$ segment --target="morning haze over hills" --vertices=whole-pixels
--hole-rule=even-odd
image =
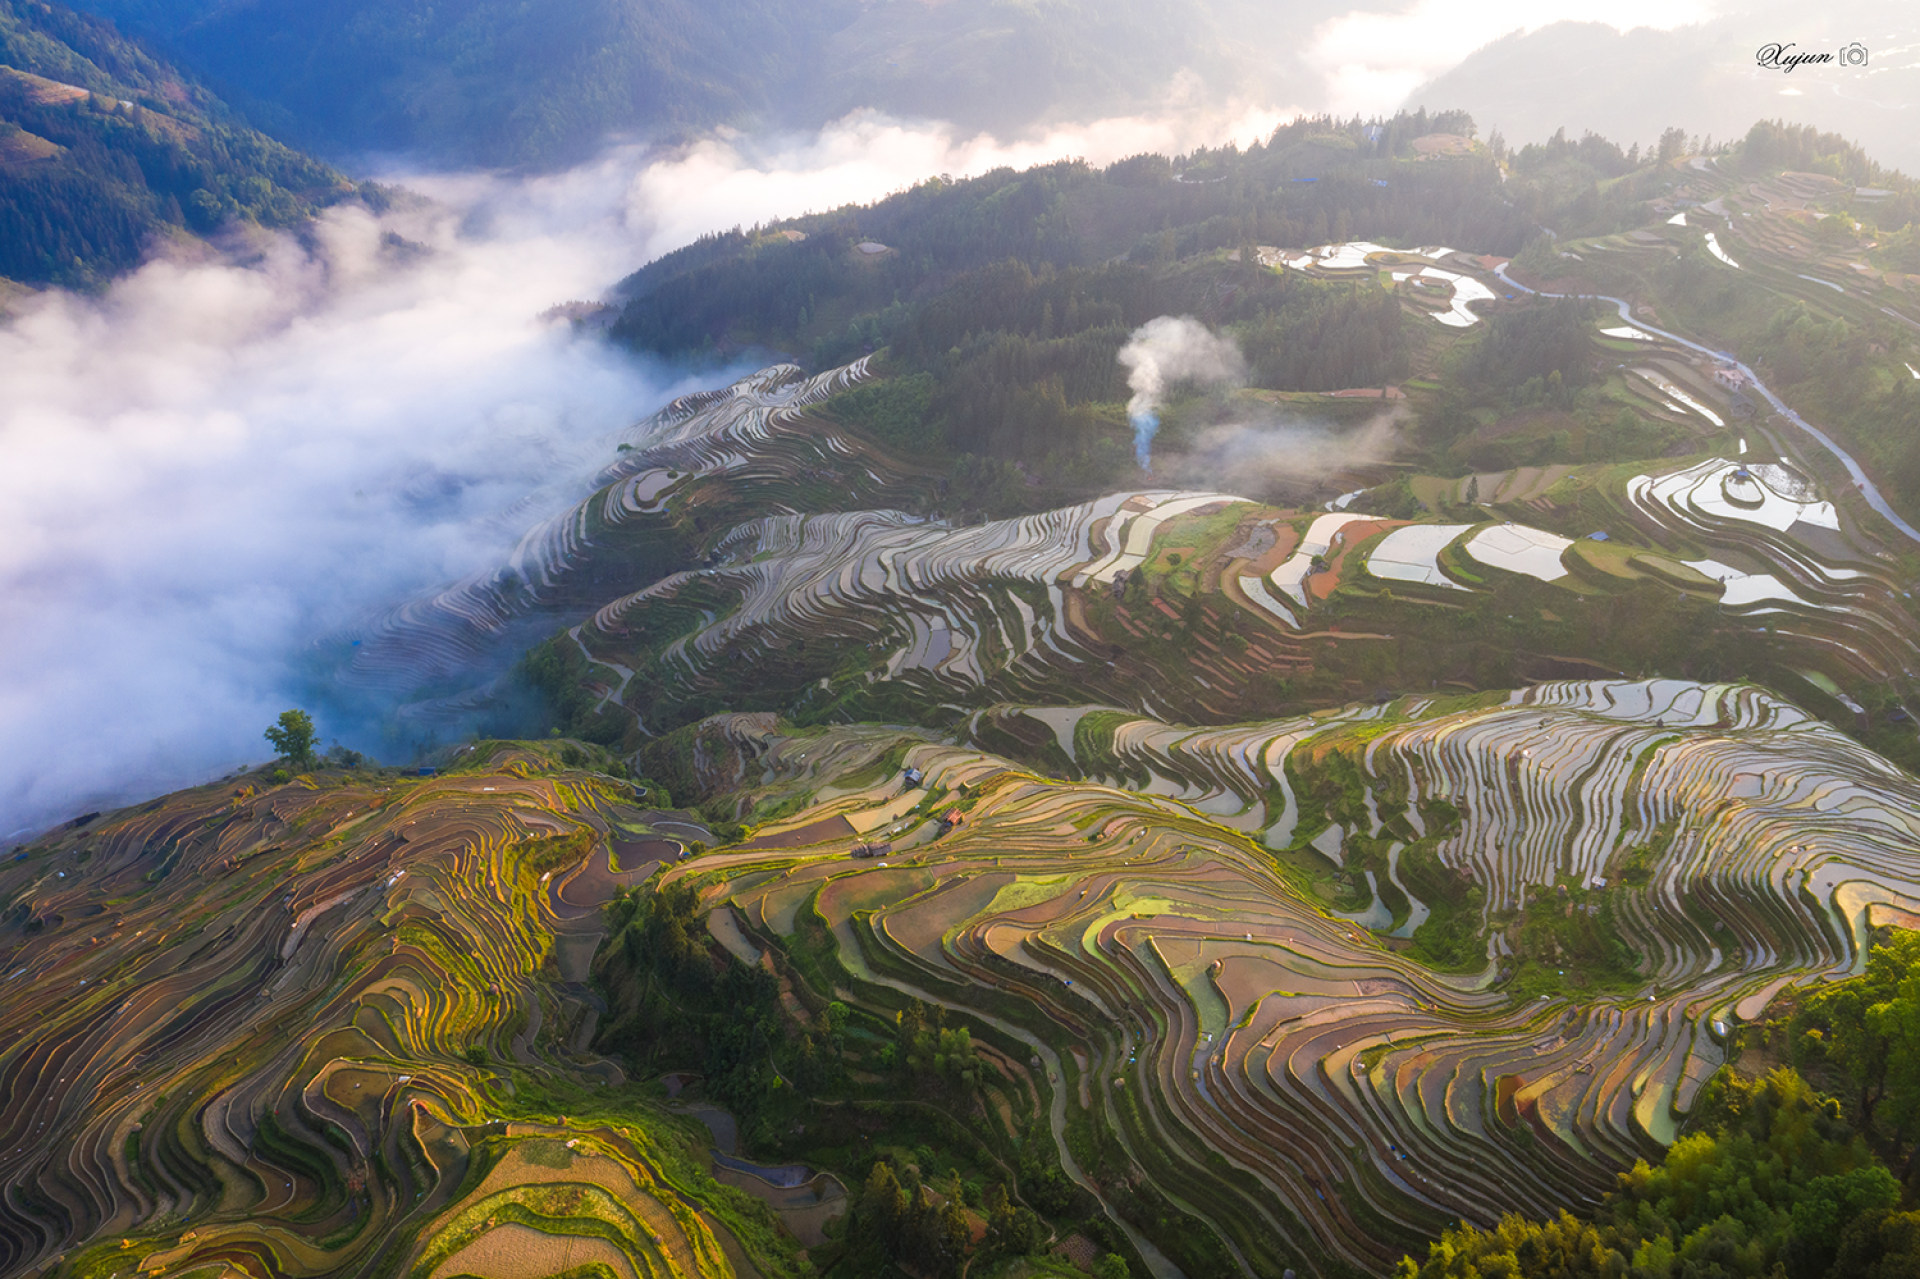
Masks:
[[[1839,127],[1883,164],[1910,172],[1920,168],[1911,121],[1916,107],[1909,70],[1920,45],[1920,25],[1900,6],[1846,0],[1813,8],[1797,4],[1741,5],[1704,13],[1701,21],[1668,29],[1607,27],[1604,12],[1502,36],[1438,75],[1411,95],[1407,104],[1460,107],[1518,139],[1537,140],[1564,126],[1573,137],[1590,130],[1618,140],[1650,139],[1676,124],[1701,137],[1737,137],[1760,117]],[[1756,66],[1755,52],[1772,43],[1794,45],[1797,52],[1832,52],[1858,44],[1866,58],[1842,77],[1811,66],[1783,74]]]
[[[549,167],[585,159],[611,133],[683,138],[711,126],[811,129],[859,108],[952,122],[964,128],[1018,132],[1038,121],[1126,113],[1158,106],[1177,75],[1211,98],[1267,96],[1275,68],[1261,64],[1285,43],[1265,5],[1172,0],[986,6],[833,0],[805,5],[729,0],[705,4],[599,0],[578,4],[410,4],[179,3],[113,0],[90,8],[187,59],[261,117],[322,152],[412,152],[443,163]]]
[[[1920,1271],[1920,192],[1901,122],[1915,95],[1909,20],[1881,6],[1711,8],[1122,4],[340,4],[0,1],[0,988],[0,1276],[765,1277],[1883,1277]],[[1768,67],[1768,42],[1830,58]]]

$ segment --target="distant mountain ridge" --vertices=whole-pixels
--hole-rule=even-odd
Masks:
[[[1467,109],[1486,130],[1499,129],[1514,143],[1543,140],[1562,127],[1574,138],[1589,130],[1626,145],[1650,145],[1670,126],[1694,136],[1739,137],[1756,118],[1780,118],[1846,134],[1891,168],[1920,172],[1920,147],[1912,124],[1920,104],[1920,86],[1898,61],[1920,36],[1913,13],[1865,0],[1841,0],[1812,9],[1775,3],[1748,6],[1705,22],[1664,31],[1644,27],[1623,32],[1601,22],[1560,22],[1493,41],[1410,95],[1405,105]],[[1767,42],[1791,43],[1804,52],[1834,50],[1855,40],[1868,48],[1867,66],[1811,65],[1789,74],[1757,67],[1756,50]]]
[[[924,4],[916,0],[528,0],[455,0],[343,0],[321,5],[295,0],[84,0],[85,7],[161,44],[279,136],[326,155],[400,151],[425,162],[553,168],[585,158],[610,135],[673,136],[719,124],[769,131],[812,128],[862,107],[1005,133],[1051,119],[1165,109],[1170,84],[1207,98],[1260,97],[1302,66],[1267,8],[1249,0],[1057,0],[1047,4]],[[1313,23],[1337,10],[1330,0],[1314,0],[1288,24]]]

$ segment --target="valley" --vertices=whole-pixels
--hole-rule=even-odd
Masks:
[[[1904,1070],[1920,904],[1920,623],[1910,591],[1920,559],[1920,359],[1910,245],[1917,189],[1836,137],[1769,123],[1710,153],[1629,153],[1594,137],[1506,151],[1459,113],[1300,119],[1255,146],[926,180],[882,201],[711,236],[637,268],[608,300],[555,313],[573,339],[714,373],[620,433],[497,561],[309,640],[314,707],[380,706],[384,763],[280,718],[273,762],[22,838],[0,867],[0,1272],[38,1275],[931,1276],[1839,1275],[1902,1256],[1919,1126]]]

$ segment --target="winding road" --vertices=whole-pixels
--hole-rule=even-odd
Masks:
[[[1831,436],[1810,424],[1788,406],[1756,376],[1750,367],[1734,358],[1733,364],[1751,383],[1754,389],[1781,415],[1821,444],[1843,464],[1861,495],[1873,510],[1916,544],[1920,544],[1920,531],[1893,510],[1856,460]],[[1615,305],[1624,322],[1682,346],[1721,360],[1731,359],[1729,355],[1653,326],[1632,316],[1630,304],[1625,300],[1607,295],[1550,293],[1530,288],[1513,279],[1502,264],[1494,272],[1507,284],[1526,293],[1548,298],[1570,298],[1605,301]]]
[[[606,667],[620,676],[619,683],[602,696],[594,708],[595,713],[612,705],[634,717],[642,733],[648,736],[652,735],[640,713],[624,703],[625,691],[636,674],[634,670],[619,663],[595,655],[584,642],[581,633],[585,622],[573,627],[567,632],[590,664]]]

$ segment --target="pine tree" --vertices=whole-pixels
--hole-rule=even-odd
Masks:
[[[940,1258],[939,1239],[939,1209],[932,1192],[926,1185],[921,1184],[915,1190],[910,1201],[901,1235],[905,1242],[905,1256],[916,1264],[929,1269],[937,1266]]]
[[[865,1184],[859,1206],[862,1224],[890,1255],[898,1255],[910,1202],[890,1163],[883,1160],[876,1163]]]
[[[942,1258],[948,1265],[956,1265],[966,1254],[971,1238],[970,1227],[957,1191],[950,1194],[939,1215],[938,1245]]]

